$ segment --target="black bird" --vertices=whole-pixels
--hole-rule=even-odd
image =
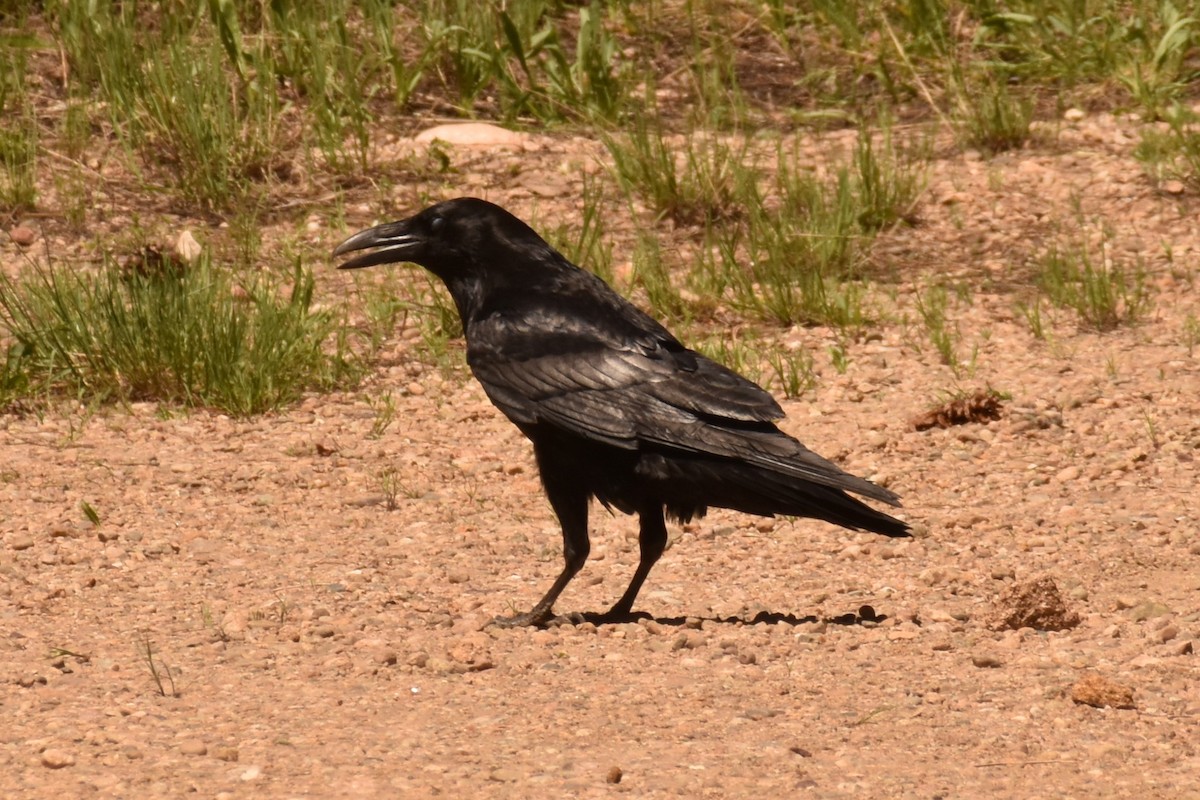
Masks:
[[[770,394],[749,380],[681,344],[668,330],[615,292],[598,277],[572,264],[522,221],[497,205],[476,198],[459,198],[436,204],[411,217],[359,232],[338,245],[333,256],[369,249],[339,265],[343,269],[412,261],[444,281],[463,321],[469,366],[493,403],[531,440],[545,492],[563,530],[565,567],[543,598],[529,612],[496,621],[505,625],[543,625],[552,619],[554,602],[589,557],[588,506],[593,496],[608,508],[640,516],[640,561],[627,590],[602,619],[629,618],[638,591],[668,542],[664,515],[683,521],[702,516],[712,506],[766,516],[789,515],[822,519],[850,529],[863,529],[893,537],[908,536],[908,525],[847,495],[851,492],[898,507],[897,494],[845,472],[775,426],[784,413]]]

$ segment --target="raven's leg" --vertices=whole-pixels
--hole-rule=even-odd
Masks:
[[[569,472],[561,469],[546,468],[538,459],[543,484],[552,507],[558,517],[562,530],[564,545],[564,568],[545,595],[530,611],[510,617],[497,617],[492,624],[505,627],[543,626],[553,618],[552,607],[562,591],[583,566],[590,552],[590,543],[587,529],[589,496]]]
[[[645,506],[639,513],[640,527],[639,539],[640,549],[640,562],[626,591],[604,617],[613,619],[630,617],[635,599],[649,573],[666,548],[667,534],[662,505]]]

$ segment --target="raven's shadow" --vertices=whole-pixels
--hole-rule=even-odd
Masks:
[[[823,622],[834,625],[853,626],[869,623],[880,623],[889,618],[886,614],[878,614],[872,606],[864,605],[855,610],[834,616],[820,617],[811,614],[801,617],[791,613],[760,611],[751,618],[737,616],[715,617],[655,617],[645,612],[637,612],[627,615],[616,616],[608,614],[590,612],[560,616],[551,621],[551,625],[577,625],[587,621],[597,626],[644,620],[651,620],[663,626],[683,627],[690,618],[725,625],[783,625],[796,626],[807,623]]]

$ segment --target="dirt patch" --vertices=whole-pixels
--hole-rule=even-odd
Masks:
[[[921,431],[936,427],[944,428],[972,423],[982,423],[1000,418],[1003,404],[1001,399],[995,392],[977,390],[968,396],[952,399],[928,411],[913,418],[912,423],[915,430]]]
[[[1077,681],[1071,688],[1071,699],[1076,703],[1101,708],[1110,707],[1122,709],[1131,709],[1135,707],[1133,691],[1131,687],[1117,683],[1098,674],[1089,674]]]
[[[957,154],[935,163],[919,226],[889,233],[876,260],[907,266],[871,298],[880,320],[860,342],[818,327],[765,333],[814,355],[817,388],[786,406],[785,427],[817,451],[901,494],[916,538],[895,542],[806,520],[765,520],[724,512],[670,531],[670,547],[639,598],[647,619],[616,625],[497,631],[487,620],[530,607],[560,569],[560,533],[542,496],[528,445],[463,373],[457,344],[441,369],[423,362],[415,319],[398,334],[371,382],[358,392],[311,397],[283,413],[247,420],[147,405],[0,416],[0,791],[6,797],[88,796],[357,797],[792,797],[1057,796],[1175,798],[1193,793],[1200,768],[1200,700],[1193,643],[1200,637],[1200,513],[1195,494],[1200,441],[1200,365],[1188,332],[1200,310],[1193,278],[1200,253],[1200,218],[1192,200],[1160,196],[1138,173],[1134,122],[1106,117],[1063,126],[1052,148],[993,159]],[[1020,313],[1034,240],[1057,224],[1077,225],[1076,208],[1090,226],[1109,225],[1112,253],[1142,259],[1155,307],[1144,323],[1102,334],[1080,329],[1068,311],[1054,312],[1049,339],[1036,339]],[[601,150],[594,142],[544,136],[528,152],[482,151],[454,161],[460,172],[437,192],[483,194],[529,219],[577,220],[583,164]],[[970,382],[1013,395],[1004,417],[915,432],[907,420],[962,383],[915,326],[914,295],[928,279],[964,286],[970,297],[947,311],[972,359]],[[593,556],[559,603],[561,612],[605,610],[622,591],[637,561],[636,522],[593,509]],[[1033,576],[1050,576],[1078,624],[1045,626],[1027,608],[1001,631],[991,627],[995,599]],[[314,259],[381,212],[365,193],[340,208],[314,208],[304,233]],[[1138,708],[1120,714],[1077,703],[1063,689],[1091,671],[1134,691]],[[48,222],[44,237],[59,260],[87,257],[89,238]],[[331,298],[355,291],[353,278],[329,268],[317,291]],[[614,250],[628,259],[637,222],[614,216]],[[0,259],[11,274],[31,256],[2,241]],[[391,392],[394,421],[380,432],[377,396]],[[268,243],[292,233],[284,224],[262,232]],[[409,187],[393,203],[416,203]],[[536,194],[510,177],[548,188]]]
[[[1068,607],[1052,577],[1044,577],[1030,582],[1017,584],[1007,588],[997,602],[991,627],[996,630],[1018,630],[1022,628],[1030,628],[1040,631],[1062,631],[1077,627],[1081,621],[1080,615]]]

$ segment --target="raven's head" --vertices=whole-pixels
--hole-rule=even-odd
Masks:
[[[537,250],[553,251],[531,228],[501,207],[480,199],[464,197],[438,203],[404,220],[382,224],[355,234],[338,245],[333,252],[334,257],[357,251],[370,250],[340,263],[339,269],[354,269],[389,263],[411,262],[427,268],[449,283],[480,268],[496,269],[514,249],[530,256]]]

